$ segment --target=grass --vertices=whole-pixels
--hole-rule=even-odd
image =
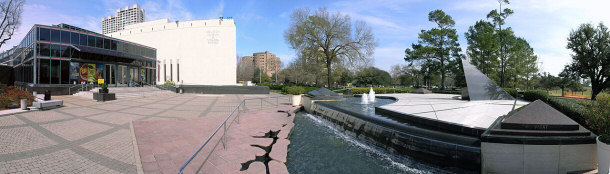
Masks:
[[[566,95],[567,94],[571,94],[584,96],[584,98],[590,99],[591,97],[591,87],[587,87],[583,88],[587,91],[578,92],[568,91],[569,90],[564,91]],[[561,96],[562,94],[561,89],[553,89],[555,90],[550,90],[549,93],[550,96]]]

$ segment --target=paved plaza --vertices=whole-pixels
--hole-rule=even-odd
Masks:
[[[4,116],[0,116],[0,173],[137,173],[139,163],[135,157],[133,132],[130,126],[132,121],[153,120],[185,120],[193,118],[203,118],[214,115],[226,115],[244,99],[274,96],[279,94],[261,95],[215,95],[160,93],[148,96],[139,95],[108,102],[96,102],[91,99],[77,96],[53,96],[53,99],[59,99],[64,101],[64,107],[45,111],[35,111]],[[260,106],[267,107],[274,105],[268,101],[264,103],[254,100],[250,100],[245,109],[255,109]]]

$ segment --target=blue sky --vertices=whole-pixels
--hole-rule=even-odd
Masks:
[[[57,0],[28,0],[25,5],[21,27],[15,37],[0,49],[5,50],[18,43],[33,24],[50,24],[67,23],[101,33],[101,18],[113,15],[117,8],[139,4],[146,10],[146,21],[167,18],[174,20],[192,20],[216,18],[220,16],[233,17],[236,22],[237,32],[237,54],[243,56],[267,50],[279,56],[285,64],[294,58],[295,53],[284,40],[283,34],[289,25],[291,11],[301,7],[317,8],[326,7],[331,11],[349,15],[354,20],[366,21],[372,28],[379,45],[373,54],[374,66],[386,70],[391,66],[397,64],[404,64],[404,49],[417,41],[417,35],[420,30],[434,27],[433,23],[426,20],[428,12],[440,8],[455,19],[460,42],[464,51],[466,47],[464,32],[478,20],[483,19],[490,10],[498,7],[496,0],[462,0],[458,1],[444,0],[342,0],[332,1],[316,0],[306,1],[260,0],[227,1],[219,0],[194,1],[180,0],[153,0],[149,1],[133,0],[106,0],[102,1],[84,0],[63,1]],[[507,25],[513,28],[517,36],[524,37],[531,45],[538,56],[542,70],[557,75],[565,64],[569,63],[571,51],[565,48],[568,33],[582,23],[604,23],[610,26],[610,14],[606,11],[610,4],[608,0],[584,0],[580,1],[566,0],[514,0],[507,6],[516,12],[507,19]]]

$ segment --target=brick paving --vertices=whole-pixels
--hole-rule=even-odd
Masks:
[[[155,93],[149,96],[144,95],[128,98],[121,98],[115,101],[105,102],[96,102],[90,99],[76,96],[53,96],[53,99],[64,100],[64,107],[45,111],[36,111],[0,116],[0,173],[137,173],[140,159],[135,155],[139,153],[134,151],[133,134],[130,127],[131,121],[150,120],[183,120],[197,118],[205,118],[212,115],[227,114],[229,106],[236,106],[242,99],[249,98],[265,97],[278,94],[264,95],[208,95]],[[202,137],[192,137],[193,140],[201,141]],[[262,106],[271,106],[270,102],[265,102]],[[198,146],[198,142],[189,146]],[[142,158],[143,167],[146,159]],[[175,170],[167,173],[176,173]]]
[[[297,108],[290,106],[282,107],[248,112],[239,114],[239,123],[235,116],[229,120],[226,136],[226,151],[220,139],[224,131],[223,127],[185,169],[182,173],[267,173],[267,168],[263,162],[254,160],[258,157],[264,156],[267,152],[263,149],[252,145],[267,147],[271,146],[271,162],[269,162],[269,169],[271,173],[288,173],[285,164],[289,142],[287,136],[293,126],[294,112],[289,117],[287,113],[277,111],[292,111]],[[222,114],[187,120],[170,120],[138,121],[132,122],[141,158],[144,173],[175,173],[213,132],[228,115]],[[270,131],[279,132],[286,136],[275,141],[271,138],[258,137],[263,136]],[[242,163],[246,163],[251,162],[246,168],[242,168]]]

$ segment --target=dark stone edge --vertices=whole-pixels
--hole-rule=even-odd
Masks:
[[[587,144],[596,144],[596,138],[598,136],[592,133],[588,136],[558,136],[538,137],[534,136],[512,135],[496,135],[491,133],[491,130],[498,128],[501,122],[505,116],[501,116],[496,119],[489,129],[482,134],[480,139],[483,144],[483,142],[490,143],[517,144],[532,145],[564,145]]]
[[[500,124],[503,129],[507,129],[528,130],[557,130],[562,131],[577,130],[579,129],[579,125],[567,125],[547,124],[534,124],[514,123],[510,123],[504,122]]]
[[[336,111],[341,112],[346,114],[379,126],[388,129],[400,132],[407,133],[418,136],[426,137],[432,139],[456,144],[466,146],[476,147],[480,147],[480,142],[477,136],[467,136],[448,133],[435,130],[432,130],[411,125],[400,124],[386,121],[351,111],[345,110],[344,109],[332,106],[321,103],[315,103],[316,105],[328,108]]]
[[[411,145],[407,145],[407,149],[399,150],[394,147],[393,143],[404,143],[399,140],[386,138],[378,139],[372,136],[368,136],[366,132],[362,132],[354,137],[390,151],[392,153],[396,153],[409,156],[418,159],[420,159],[428,163],[435,164],[444,167],[450,167],[444,169],[451,170],[455,170],[463,172],[461,169],[480,171],[480,142],[478,138],[472,137],[476,143],[467,145],[435,139],[434,134],[424,134],[427,132],[437,133],[445,135],[455,138],[465,136],[457,135],[452,135],[442,132],[420,128],[413,126],[403,125],[415,130],[423,131],[424,133],[415,133],[418,131],[408,131],[402,130],[386,125],[379,124],[375,122],[368,121],[371,117],[330,106],[324,105],[320,105],[320,103],[316,103],[317,107],[344,113],[349,116],[365,121],[371,126],[384,130],[380,132],[381,136],[388,136],[392,135],[405,138],[410,141],[427,144],[425,148],[420,149],[416,146]],[[335,127],[342,127],[349,123],[334,119],[333,116],[318,112],[314,110],[318,117],[331,124]],[[448,153],[442,153],[448,143],[455,147],[456,152]],[[385,145],[390,144],[390,146],[386,147],[379,146],[380,143]],[[467,156],[463,159],[459,160],[458,156]],[[476,153],[476,159],[474,156],[466,157]],[[343,128],[343,131],[354,131]],[[422,152],[424,149],[430,152],[427,153]]]

